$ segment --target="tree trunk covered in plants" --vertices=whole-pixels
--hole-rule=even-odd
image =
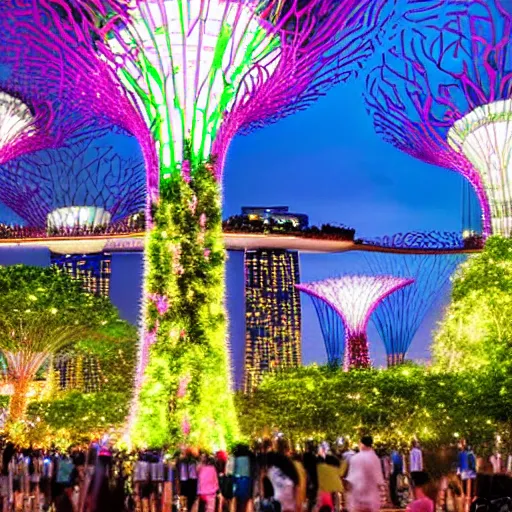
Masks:
[[[237,423],[230,386],[230,371],[227,338],[227,325],[224,307],[224,281],[225,253],[222,237],[220,185],[213,176],[213,164],[204,163],[191,170],[188,162],[184,161],[181,176],[174,175],[161,183],[159,203],[154,205],[152,215],[153,225],[149,233],[146,248],[145,291],[143,346],[139,355],[139,393],[135,397],[136,401],[130,439],[136,444],[153,447],[172,446],[185,442],[212,449],[222,447],[237,439]]]
[[[371,363],[367,335],[364,333],[351,333],[349,332],[346,339],[345,370],[371,368]]]
[[[29,390],[30,383],[32,380],[32,376],[18,375],[12,379],[13,390],[13,394],[10,401],[9,414],[9,421],[14,423],[24,419],[27,411],[28,401],[27,395]]]

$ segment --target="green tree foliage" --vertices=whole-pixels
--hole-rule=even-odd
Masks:
[[[253,395],[237,396],[240,425],[244,434],[250,437],[259,437],[279,430],[296,442],[302,442],[308,438],[334,440],[341,436],[357,439],[362,433],[370,432],[378,442],[393,446],[409,443],[416,435],[425,446],[436,447],[453,443],[460,438],[468,438],[476,446],[492,446],[496,432],[506,435],[512,410],[509,395],[504,392],[503,382],[486,373],[442,373],[411,365],[403,365],[385,370],[366,370],[346,372],[315,366],[296,369],[267,377]]]
[[[10,407],[13,422],[25,418],[28,386],[50,357],[59,351],[69,347],[78,352],[96,355],[102,366],[103,391],[108,392],[123,390],[124,400],[128,401],[131,392],[136,340],[135,330],[119,319],[118,312],[108,299],[95,296],[84,291],[79,283],[55,267],[45,268],[17,265],[0,268],[0,349],[7,362],[7,376],[15,388]],[[39,413],[32,420],[32,424],[44,422],[46,415],[50,419],[52,414],[43,413],[40,403],[30,407]],[[55,397],[46,403],[46,409],[50,409],[58,401]],[[59,413],[59,422],[63,421],[67,416]],[[82,421],[83,432],[89,426]],[[77,406],[76,402],[70,406],[72,411]]]
[[[488,238],[484,249],[481,253],[472,257],[460,267],[453,281],[452,300],[436,333],[432,347],[435,368],[443,371],[478,371],[483,369],[500,373],[504,376],[509,372],[512,360],[510,350],[512,346],[512,240],[496,236]]]

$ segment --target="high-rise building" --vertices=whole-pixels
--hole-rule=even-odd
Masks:
[[[244,389],[248,393],[258,385],[264,373],[301,365],[301,315],[300,294],[295,285],[300,282],[299,271],[299,255],[296,251],[262,249],[254,251],[245,251],[245,273],[246,327]]]
[[[111,254],[107,253],[100,253],[81,255],[64,255],[51,253],[51,263],[59,267],[81,282],[85,290],[95,294],[107,297],[109,296],[110,288],[111,262]]]

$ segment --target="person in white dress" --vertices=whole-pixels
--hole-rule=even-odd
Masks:
[[[347,504],[349,512],[379,512],[381,503],[380,488],[385,484],[380,460],[372,448],[373,444],[373,440],[371,436],[365,436],[361,439],[360,446],[360,452],[352,457],[350,461],[349,470],[346,479],[348,486]]]

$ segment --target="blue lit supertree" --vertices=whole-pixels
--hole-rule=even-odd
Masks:
[[[417,254],[397,254],[386,252],[365,252],[364,257],[367,264],[373,274],[379,275],[384,273],[397,276],[414,278],[414,284],[401,289],[382,300],[380,307],[375,311],[372,320],[385,346],[389,366],[403,362],[414,337],[425,317],[460,263],[467,259],[465,254],[436,254],[434,250],[431,253]]]
[[[367,368],[371,365],[367,332],[367,326],[371,316],[385,298],[403,288],[409,286],[413,283],[412,279],[383,274],[379,275],[371,275],[356,274],[342,276],[315,282],[296,285],[298,289],[313,298],[316,307],[319,302],[324,302],[323,306],[319,310],[319,320],[324,330],[329,333],[325,340],[327,351],[332,353],[336,357],[336,361],[341,361],[339,350],[341,343],[341,339],[335,339],[335,332],[329,332],[330,326],[334,324],[334,314],[343,324],[344,344],[344,369]],[[327,314],[327,308],[332,311]]]
[[[338,313],[323,300],[311,294],[310,297],[317,313],[324,341],[327,357],[328,366],[337,367],[342,366],[343,362],[345,347],[345,329],[342,319]]]

